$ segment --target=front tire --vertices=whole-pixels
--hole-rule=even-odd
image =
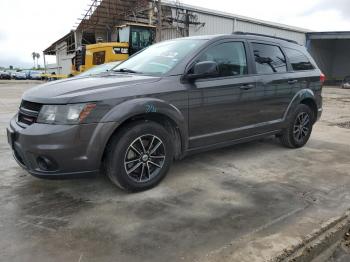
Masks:
[[[166,175],[169,169],[173,159],[173,144],[171,136],[163,126],[157,123],[150,121],[142,121],[130,124],[122,128],[112,140],[107,149],[106,172],[112,182],[121,188],[132,192],[143,191],[151,188],[157,185]]]
[[[282,132],[281,136],[279,137],[282,144],[287,147],[292,148],[299,148],[304,146],[308,141],[310,137],[312,130],[314,122],[315,117],[312,111],[308,106],[303,104],[299,104],[291,117],[287,126]]]

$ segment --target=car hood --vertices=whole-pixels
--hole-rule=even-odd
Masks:
[[[114,98],[133,95],[137,95],[133,87],[139,86],[141,84],[149,84],[160,80],[159,77],[131,74],[124,74],[111,73],[85,77],[75,77],[62,80],[49,82],[30,89],[23,94],[23,99],[26,100],[39,103],[58,103],[58,104],[83,102],[104,99],[105,97]]]

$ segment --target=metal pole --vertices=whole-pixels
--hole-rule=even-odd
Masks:
[[[47,69],[45,56],[45,53],[43,52],[44,68],[44,71],[46,75]]]
[[[153,10],[154,10],[152,2],[149,2],[148,8],[149,7],[148,13],[149,25],[152,25],[153,14]]]
[[[189,19],[189,15],[188,10],[185,10],[185,36],[188,37],[189,35],[189,26],[190,22]]]
[[[233,33],[236,32],[237,28],[237,20],[238,19],[234,18],[233,25]]]
[[[157,33],[157,42],[160,42],[162,39],[161,32],[162,34],[162,5],[161,0],[158,0],[158,13],[157,11],[158,16]]]

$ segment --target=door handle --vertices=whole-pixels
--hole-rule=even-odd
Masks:
[[[239,87],[239,88],[243,90],[248,90],[253,88],[256,86],[253,84],[244,84]]]
[[[298,80],[294,79],[296,80],[290,80],[289,79],[288,84],[290,84],[290,85],[298,83]]]

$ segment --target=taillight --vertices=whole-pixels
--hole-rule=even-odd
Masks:
[[[320,76],[320,81],[322,85],[323,85],[326,79],[326,77],[322,72]]]

